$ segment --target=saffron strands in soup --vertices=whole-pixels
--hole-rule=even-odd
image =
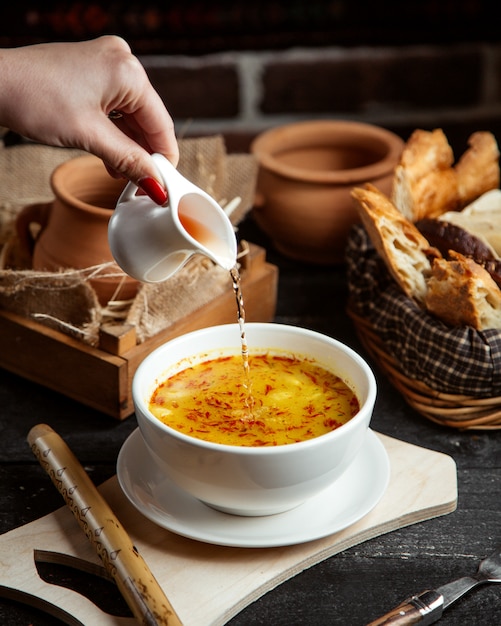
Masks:
[[[357,397],[341,378],[310,360],[282,353],[267,353],[249,355],[253,403],[251,411],[248,404],[248,392],[242,382],[241,360],[238,355],[226,356],[203,362],[176,373],[158,387],[151,398],[149,409],[160,420],[176,430],[190,436],[218,443],[243,446],[272,446],[294,443],[323,435],[342,425],[357,413],[360,407]]]
[[[241,340],[241,358],[236,355],[212,359],[182,370],[170,377],[156,389],[150,400],[149,409],[158,419],[174,429],[187,435],[216,443],[251,447],[283,445],[307,440],[328,433],[351,419],[361,408],[355,394],[340,377],[308,359],[282,353],[249,354],[245,330],[245,313],[240,274],[236,265],[230,271],[237,307],[237,315]]]

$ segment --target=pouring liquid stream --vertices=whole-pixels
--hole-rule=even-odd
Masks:
[[[245,330],[245,312],[243,295],[241,287],[241,279],[237,264],[229,270],[231,278],[237,306],[237,318],[240,332],[244,382],[243,381],[244,390],[246,395],[245,402],[245,406],[250,418],[252,415],[253,400],[252,395],[248,347]],[[178,215],[181,223],[187,233],[206,247],[211,249],[212,252],[224,258],[227,254],[223,243],[206,225],[183,212],[179,211]]]
[[[244,379],[244,387],[246,395],[245,405],[250,418],[252,414],[253,401],[251,383],[249,360],[249,354],[245,330],[245,311],[241,286],[241,278],[237,266],[230,270],[230,274],[233,284],[233,288],[235,295],[237,307],[237,317],[240,331],[242,358]]]

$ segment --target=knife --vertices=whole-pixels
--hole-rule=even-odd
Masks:
[[[427,590],[406,600],[383,616],[371,622],[366,626],[405,626],[417,624],[424,626],[432,624],[440,619],[444,610],[470,590],[478,585],[486,583],[501,583],[501,551],[498,550],[480,562],[476,575],[463,577],[432,590]]]

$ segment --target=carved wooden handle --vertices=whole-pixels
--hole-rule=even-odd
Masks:
[[[31,429],[28,435],[28,441],[34,454],[60,493],[87,537],[96,550],[108,572],[113,578],[135,617],[145,626],[183,626],[160,586],[133,544],[127,533],[109,506],[94,485],[80,463],[60,436],[49,425],[39,424]]]
[[[401,605],[390,611],[385,615],[371,622],[366,626],[407,626],[415,624],[422,624],[423,616],[417,607],[409,603]]]
[[[371,622],[366,626],[408,626],[416,624],[423,626],[427,626],[434,623],[441,617],[443,612],[444,598],[442,594],[434,590],[428,590],[406,600],[400,605],[393,609],[383,616]]]

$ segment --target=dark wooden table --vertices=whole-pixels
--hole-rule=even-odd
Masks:
[[[384,535],[347,550],[305,571],[258,600],[230,622],[231,626],[273,625],[350,626],[365,625],[410,595],[475,571],[479,560],[501,545],[501,432],[460,432],[433,424],[410,409],[373,364],[379,385],[379,394],[372,423],[373,430],[452,456],[456,462],[458,474],[458,509],[453,513]],[[0,532],[6,532],[63,506],[62,499],[34,458],[26,442],[28,430],[37,423],[46,422],[62,435],[84,466],[95,483],[99,484],[114,474],[117,455],[125,439],[136,427],[135,417],[119,422],[6,371],[0,371],[1,436],[0,441]],[[241,236],[267,247],[269,261],[279,266],[280,274],[276,321],[309,327],[340,339],[363,353],[350,320],[345,313],[346,287],[344,267],[312,267],[286,259],[275,252],[251,221],[247,220],[240,228]],[[501,587],[488,585],[472,592],[446,611],[440,622],[443,626],[501,625]],[[10,601],[0,599],[0,624],[7,626],[54,626],[58,621]]]

